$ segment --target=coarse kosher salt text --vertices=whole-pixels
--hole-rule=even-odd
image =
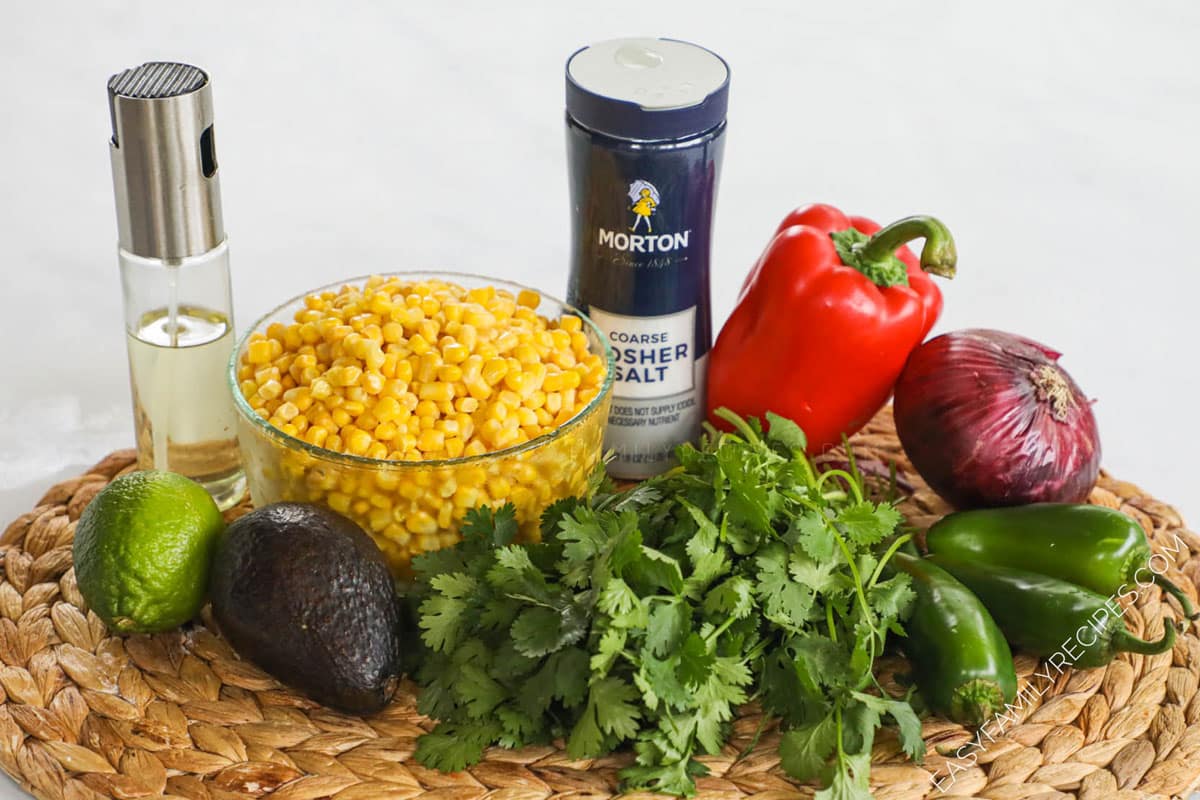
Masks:
[[[684,342],[668,343],[668,334],[664,332],[654,333],[628,333],[613,330],[609,338],[614,343],[615,371],[615,380],[627,383],[660,383],[666,380],[667,372],[675,362],[688,360],[690,355],[689,343]],[[637,345],[624,348],[620,345]]]
[[[645,316],[631,316],[613,313],[593,306],[589,312],[612,348],[614,359],[613,377],[615,381],[614,397],[620,399],[650,399],[681,394],[695,389],[695,307],[663,315]]]

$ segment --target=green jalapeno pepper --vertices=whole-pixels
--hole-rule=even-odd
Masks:
[[[889,564],[911,576],[917,597],[911,617],[905,624],[907,636],[901,644],[914,668],[914,676],[922,694],[933,710],[961,724],[981,725],[1014,700],[1017,682],[1010,649],[1001,632],[983,604],[965,587],[944,570],[926,560],[899,551]]]
[[[1152,655],[1168,651],[1173,647],[1176,636],[1175,625],[1167,625],[1161,639],[1146,642],[1130,633],[1123,623],[1123,611],[1116,602],[1087,588],[1041,574],[974,562],[955,561],[941,555],[932,555],[924,559],[943,568],[960,581],[979,598],[1012,644],[1041,657],[1062,658],[1059,667],[1093,668],[1107,664],[1121,651]]]
[[[933,525],[926,534],[927,551],[956,560],[1028,570],[1083,586],[1106,596],[1122,594],[1135,585],[1145,587],[1152,582],[1177,599],[1187,619],[1197,619],[1191,601],[1181,589],[1155,569],[1152,550],[1141,526],[1133,519],[1118,511],[1089,504],[1043,504],[952,513]]]

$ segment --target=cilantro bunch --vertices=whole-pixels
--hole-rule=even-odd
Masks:
[[[902,743],[915,759],[923,752],[919,722],[907,700],[889,697],[875,681],[871,666],[914,599],[907,575],[885,572],[886,561],[907,538],[895,532],[902,518],[892,505],[868,500],[857,468],[818,470],[804,454],[804,435],[794,423],[768,413],[769,435],[755,422],[725,413],[735,432],[707,434],[700,447],[681,446],[676,469],[622,493],[605,484],[585,498],[560,501],[544,513],[539,544],[513,544],[517,529],[511,506],[470,512],[460,545],[418,558],[419,626],[429,651],[419,671],[420,711],[440,721],[435,731],[420,738],[416,756],[425,765],[452,772],[480,760],[487,746],[517,747],[562,738],[571,757],[597,757],[631,744],[637,760],[620,774],[628,787],[684,795],[695,793],[694,778],[708,771],[695,757],[721,751],[737,706],[753,698],[782,720],[781,763],[792,777],[825,783],[817,798],[868,798],[869,750],[885,714],[899,725]]]

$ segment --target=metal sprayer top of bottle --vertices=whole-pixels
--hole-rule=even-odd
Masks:
[[[566,67],[566,105],[568,114],[583,127],[615,138],[639,141],[679,140],[707,132],[724,122],[727,110],[730,71],[726,62],[712,51],[691,43],[665,38],[626,38],[604,41],[578,50],[569,57]]]
[[[219,245],[225,238],[222,216],[213,127],[211,87],[208,75],[199,68],[181,63],[151,62],[122,71],[108,79],[108,94],[112,124],[111,155],[121,249],[146,258],[174,260],[202,254]]]

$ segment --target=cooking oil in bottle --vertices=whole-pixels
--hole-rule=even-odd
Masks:
[[[223,378],[234,346],[233,326],[225,313],[200,307],[184,306],[177,309],[173,323],[169,308],[160,308],[145,313],[134,331],[126,333],[140,468],[163,468],[184,474],[202,484],[223,508],[238,502],[246,488],[237,444],[235,411],[229,400],[229,387]]]
[[[227,371],[234,344],[228,247],[221,211],[209,76],[195,66],[155,61],[113,75],[108,85],[113,131],[111,150],[119,232],[119,254],[139,466],[178,472],[204,485],[222,510],[237,504],[246,490],[237,443],[235,410]]]

